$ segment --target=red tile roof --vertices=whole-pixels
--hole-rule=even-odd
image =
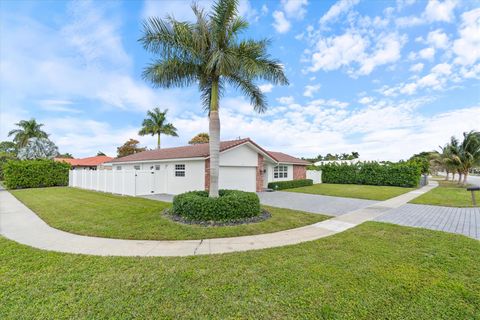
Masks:
[[[138,153],[123,157],[112,159],[111,163],[120,162],[140,161],[159,160],[194,158],[205,158],[209,156],[209,143],[200,144],[178,147],[168,148],[162,149],[150,150]],[[269,152],[265,150],[248,138],[235,140],[225,141],[220,142],[220,152],[227,150],[245,143],[249,142],[278,162],[283,162],[307,165],[311,163],[282,153],[274,152]],[[282,160],[276,158],[275,154],[279,155]]]
[[[311,163],[305,160],[299,159],[284,153],[280,152],[268,151],[269,154],[275,159],[279,162],[284,163],[289,163],[303,165],[310,165]]]
[[[113,159],[112,157],[104,156],[93,156],[95,157],[90,157],[78,159],[62,158],[56,158],[53,160],[58,161],[66,162],[73,166],[86,166],[84,167],[96,166],[112,160]]]

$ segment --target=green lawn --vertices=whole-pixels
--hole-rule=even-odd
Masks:
[[[29,207],[51,226],[66,231],[78,234],[114,238],[131,239],[160,240],[198,239],[239,236],[266,233],[289,229],[311,224],[327,219],[327,216],[271,207],[264,207],[272,213],[271,218],[261,222],[236,226],[218,227],[207,227],[187,225],[174,222],[160,214],[163,209],[171,205],[168,203],[133,197],[124,197],[116,195],[65,187],[16,190],[11,193]]]
[[[285,191],[332,196],[363,199],[374,200],[379,200],[383,201],[410,191],[414,190],[414,188],[409,188],[386,186],[357,185],[349,184],[332,184],[323,183],[315,185],[284,190]]]
[[[439,187],[433,189],[427,193],[422,195],[415,199],[409,202],[416,204],[423,204],[443,206],[460,207],[472,207],[471,192],[467,191],[465,186],[457,184],[456,182],[440,180],[439,183]],[[480,202],[480,192],[476,192],[477,200],[477,206]]]
[[[0,319],[254,319],[480,319],[480,242],[466,237],[422,229],[403,227],[380,223],[370,222],[331,237],[298,245],[264,250],[230,254],[181,258],[153,258],[99,257],[65,254],[37,250],[0,238]]]

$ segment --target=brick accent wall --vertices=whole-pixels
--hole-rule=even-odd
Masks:
[[[264,158],[259,153],[258,156],[258,161],[256,173],[256,191],[258,192],[263,190],[264,174]]]
[[[207,192],[209,190],[210,180],[210,159],[207,159],[204,161],[205,165],[205,170],[204,187]]]
[[[293,178],[294,180],[301,179],[306,179],[306,166],[298,165],[293,165]]]

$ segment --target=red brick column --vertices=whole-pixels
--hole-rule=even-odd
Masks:
[[[306,166],[298,165],[293,165],[293,179],[295,180],[302,179],[306,179]]]
[[[204,187],[207,192],[209,190],[210,180],[210,159],[206,159],[204,163],[205,163],[205,170]]]
[[[263,190],[264,174],[264,158],[259,153],[258,156],[258,161],[256,173],[256,191],[258,192]]]

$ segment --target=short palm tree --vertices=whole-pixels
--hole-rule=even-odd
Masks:
[[[157,135],[157,149],[160,149],[161,144],[161,140],[160,136],[161,134],[178,137],[177,130],[171,123],[166,123],[166,116],[168,109],[162,112],[159,108],[154,108],[151,112],[150,109],[147,113],[147,118],[143,120],[142,127],[138,134],[142,136],[147,135]]]
[[[266,100],[255,81],[261,79],[277,84],[289,84],[279,61],[272,59],[267,52],[268,40],[239,39],[240,33],[248,28],[248,23],[238,15],[238,0],[219,0],[212,6],[212,11],[208,14],[194,4],[192,8],[197,20],[193,23],[176,21],[171,15],[165,19],[153,18],[148,19],[144,24],[143,36],[140,40],[145,49],[157,55],[158,59],[146,67],[143,74],[144,78],[159,87],[183,87],[191,85],[198,85],[202,95],[204,108],[208,110],[209,120],[210,183],[209,190],[210,197],[218,197],[219,165],[220,136],[219,101],[227,85],[231,85],[239,89],[246,95],[257,112],[264,112],[268,106]]]
[[[29,120],[22,120],[14,125],[20,128],[12,130],[8,133],[8,137],[14,135],[13,140],[20,149],[26,146],[31,138],[48,138],[48,134],[41,129],[44,125],[36,122],[33,118]]]
[[[463,175],[463,184],[466,184],[469,172],[471,168],[475,166],[480,164],[480,132],[472,131],[468,132],[463,132],[463,140],[460,146],[458,156],[459,162],[459,166],[460,170]]]

